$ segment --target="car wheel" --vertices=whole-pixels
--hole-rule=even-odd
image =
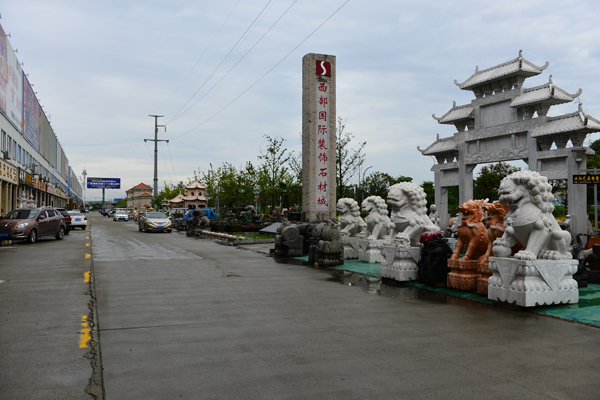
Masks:
[[[172,230],[168,230],[165,232],[170,233],[172,232]]]
[[[64,238],[65,234],[65,228],[62,226],[60,226],[58,231],[55,237],[58,240],[62,240]]]
[[[29,234],[26,240],[27,243],[35,243],[37,240],[37,232],[35,229],[31,229]]]
[[[65,231],[65,235],[68,235],[71,229],[72,228],[66,228]]]
[[[138,223],[138,229],[141,233],[142,229],[141,225],[139,225]]]

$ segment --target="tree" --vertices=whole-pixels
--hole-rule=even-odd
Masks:
[[[490,201],[498,200],[498,188],[502,179],[513,173],[521,170],[521,168],[513,166],[504,162],[500,162],[496,164],[486,165],[482,167],[477,177],[474,181],[474,197],[477,199],[484,199],[488,198]]]
[[[346,128],[345,121],[342,117],[338,117],[338,121],[336,141],[336,162],[337,198],[341,198],[349,181],[363,165],[365,159],[365,155],[363,151],[366,145],[366,141],[358,144],[358,148],[351,148],[350,144],[355,135],[345,130]]]
[[[168,184],[164,181],[164,187],[158,192],[157,197],[157,202],[160,206],[164,200],[169,200],[175,197],[180,194],[185,194],[184,184],[181,180],[178,184]]]
[[[285,140],[283,137],[273,138],[268,135],[264,135],[268,143],[266,150],[258,156],[259,162],[259,180],[261,188],[261,192],[271,197],[271,207],[275,207],[276,202],[276,198],[281,196],[280,182],[284,182],[288,171],[287,164],[292,154],[283,146]]]
[[[391,186],[397,183],[404,182],[412,182],[412,177],[399,176],[395,178],[388,174],[383,172],[376,171],[371,173],[367,178],[365,178],[361,184],[362,188],[365,192],[365,196],[369,196],[374,195],[382,197],[384,200],[387,199],[388,189]]]
[[[435,204],[435,189],[434,182],[432,181],[425,181],[419,186],[421,186],[426,194],[427,206],[425,206],[429,209],[430,204]]]

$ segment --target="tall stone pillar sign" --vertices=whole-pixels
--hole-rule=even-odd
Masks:
[[[316,222],[323,218],[330,218],[335,219],[336,207],[336,65],[336,56],[310,53],[303,57],[303,117],[302,122],[303,182],[303,197],[302,222]]]

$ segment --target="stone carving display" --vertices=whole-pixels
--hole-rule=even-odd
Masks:
[[[330,266],[343,265],[344,261],[344,248],[340,240],[340,230],[338,225],[328,218],[325,222],[320,223],[313,228],[311,240],[316,244],[311,244],[309,248],[309,262],[315,263],[315,266]]]
[[[440,229],[431,222],[426,213],[426,194],[420,186],[411,182],[402,182],[388,187],[388,203],[392,208],[391,218],[392,226],[389,236],[381,246],[381,253],[383,257],[381,264],[381,277],[404,281],[416,280],[418,276],[418,269],[417,264],[420,259],[420,245],[419,240],[423,232],[430,231],[436,232]]]
[[[483,209],[487,212],[488,218],[487,230],[488,242],[488,247],[486,252],[483,257],[481,257],[478,263],[478,270],[481,275],[478,279],[477,286],[477,292],[486,295],[488,294],[488,280],[492,273],[489,269],[489,257],[493,255],[492,251],[493,247],[493,242],[504,234],[504,218],[510,209],[498,201],[491,203],[487,203],[483,205]],[[520,244],[516,244],[512,251],[513,255],[515,250],[520,248]]]
[[[499,257],[507,257],[511,255],[511,248],[519,241],[525,248],[513,255],[516,259],[533,261],[539,258],[555,260],[571,260],[572,256],[568,249],[571,239],[570,233],[561,229],[552,214],[554,207],[552,203],[553,197],[551,192],[552,188],[548,183],[547,178],[534,171],[517,171],[502,180],[498,191],[501,203],[509,205],[509,211],[504,220],[505,232],[503,236],[495,241],[493,245],[493,254]]]
[[[430,206],[430,210],[429,217],[432,223],[437,226],[439,227],[440,225],[440,221],[439,215],[437,212],[437,208],[435,204],[431,204]]]
[[[362,202],[362,210],[368,214],[365,219],[367,238],[369,240],[375,240],[382,239],[388,235],[393,226],[388,214],[388,207],[384,200],[379,196],[370,196]]]
[[[358,242],[358,235],[366,226],[366,224],[360,216],[360,210],[358,204],[354,199],[348,198],[342,198],[338,200],[337,206],[337,210],[340,214],[338,220],[340,227],[341,240],[344,247],[344,258],[349,259],[354,259],[358,258],[359,247]]]
[[[502,180],[499,190],[500,202],[508,204],[509,210],[504,220],[505,231],[502,237],[493,242],[493,252],[496,257],[489,257],[489,267],[493,274],[488,281],[488,299],[503,301],[526,307],[549,304],[578,303],[578,286],[572,275],[577,272],[578,263],[568,250],[571,238],[570,233],[561,229],[552,214],[553,209],[551,188],[546,178],[533,171],[520,171],[512,174]],[[518,241],[525,247],[511,257],[512,248]]]
[[[487,230],[483,222],[484,214],[483,204],[488,200],[471,200],[459,206],[457,210],[461,215],[461,222],[457,229],[458,238],[454,252],[447,264],[451,270],[447,278],[447,285],[453,288],[470,291],[477,289],[477,283],[478,279],[481,275],[478,271],[478,263],[484,256],[487,250],[489,241],[487,234]],[[465,246],[467,246],[463,257],[459,259],[461,252]]]
[[[285,217],[282,224],[278,227],[275,242],[275,248],[274,255],[277,257],[299,257],[303,255],[303,244],[304,238],[299,232],[296,226],[292,225]]]

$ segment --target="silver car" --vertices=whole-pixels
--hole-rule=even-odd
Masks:
[[[170,233],[172,229],[171,222],[167,216],[163,212],[151,211],[141,212],[138,219],[138,225],[139,231],[149,232],[150,231],[165,231]]]

